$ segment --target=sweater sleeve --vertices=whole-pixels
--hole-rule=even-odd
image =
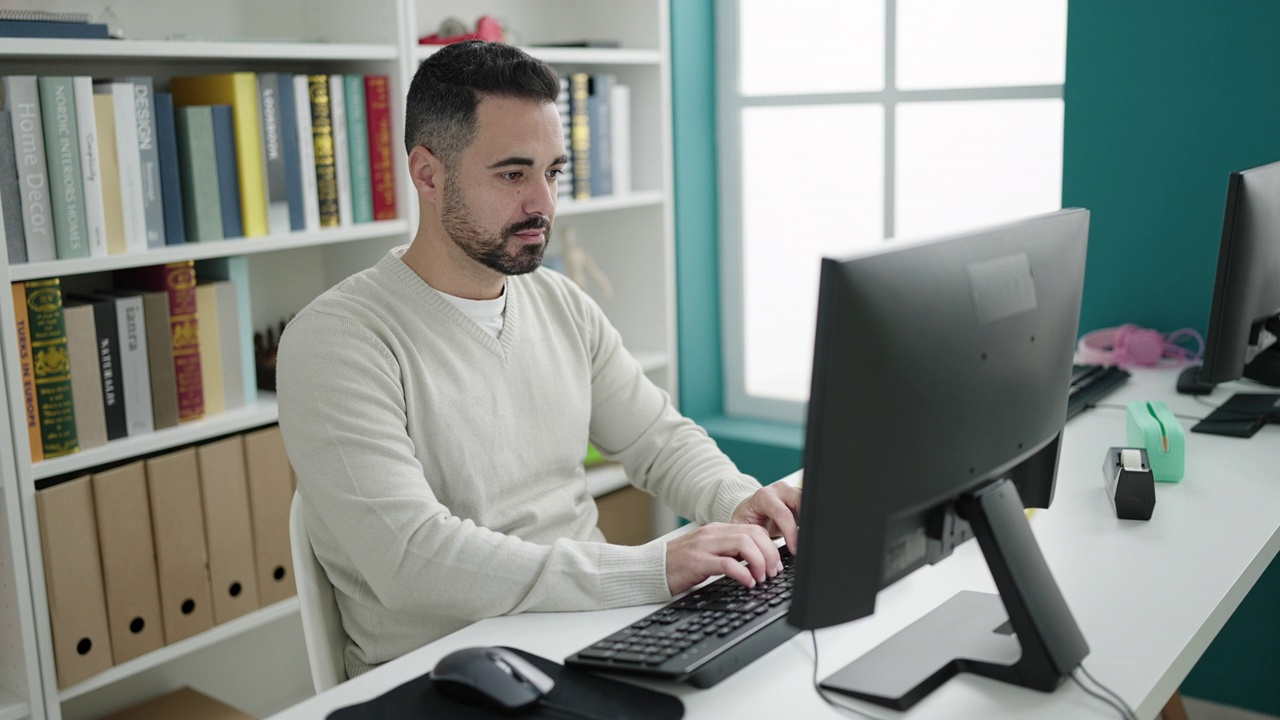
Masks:
[[[589,327],[593,368],[591,438],[602,454],[623,464],[633,484],[658,497],[679,514],[699,522],[728,522],[736,506],[761,487],[757,480],[740,472],[701,427],[677,411],[668,394],[647,378],[642,367],[624,347],[620,335],[591,299],[585,299]]]
[[[277,380],[280,426],[308,508],[335,547],[316,547],[336,585],[352,596],[371,594],[378,604],[394,612],[425,612],[449,616],[465,622],[515,612],[584,610],[661,601],[671,598],[665,579],[665,545],[657,542],[635,548],[562,539],[545,546],[493,531],[452,514],[428,484],[408,433],[404,389],[395,355],[369,329],[350,319],[309,310],[296,317],[282,337],[278,358]]]

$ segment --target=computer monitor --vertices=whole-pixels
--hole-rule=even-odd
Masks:
[[[1271,386],[1280,386],[1280,294],[1280,162],[1230,174],[1222,234],[1203,365],[1186,369],[1177,384],[1181,392],[1198,394],[1210,392],[1216,384],[1246,378]],[[1245,437],[1253,435],[1266,421],[1280,422],[1280,411],[1275,407],[1280,395],[1238,394],[1192,429],[1196,431]]]
[[[1072,209],[928,242],[896,246],[859,257],[822,260],[811,392],[808,412],[795,584],[788,622],[803,629],[821,628],[872,614],[878,591],[922,566],[945,558],[957,544],[976,535],[1000,594],[963,592],[822,683],[823,687],[894,708],[906,709],[953,675],[963,670],[1046,691],[1056,689],[1089,651],[1030,530],[1023,507],[1048,507],[1053,497],[1062,428],[1065,421],[1084,274],[1089,212]]]

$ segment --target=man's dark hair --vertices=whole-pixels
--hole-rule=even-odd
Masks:
[[[448,167],[452,167],[460,154],[472,141],[476,132],[477,105],[484,96],[517,98],[554,103],[559,92],[559,78],[553,68],[517,48],[505,44],[472,40],[447,45],[431,55],[421,63],[411,83],[406,102],[405,143],[407,152],[420,145],[426,147]]]

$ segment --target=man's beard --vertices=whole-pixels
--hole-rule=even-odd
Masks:
[[[443,228],[453,241],[468,257],[489,268],[507,276],[526,274],[536,269],[541,265],[545,249],[550,240],[551,221],[544,217],[534,217],[507,226],[496,235],[488,235],[471,217],[460,190],[453,184],[447,184],[444,190],[444,203],[441,216]],[[509,239],[517,233],[532,229],[542,229],[544,234],[543,243],[534,245],[521,244],[515,253],[508,252]]]

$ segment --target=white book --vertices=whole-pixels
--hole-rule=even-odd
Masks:
[[[612,87],[610,97],[612,106],[611,111],[613,194],[620,197],[631,192],[631,147],[630,124],[630,91],[628,86],[615,83]]]
[[[85,200],[86,223],[90,257],[104,257],[108,256],[105,211],[102,186],[100,150],[97,135],[96,113],[94,108],[92,79],[88,76],[77,76],[72,79],[77,122],[79,134],[79,145]]]
[[[311,107],[308,76],[304,74],[293,75],[293,84],[295,99],[295,114],[298,126],[299,157],[301,162],[305,224],[306,232],[319,231],[320,223],[314,142],[311,115]]]
[[[224,403],[227,411],[245,406],[243,368],[240,361],[242,337],[236,287],[232,281],[215,281],[211,283],[215,288],[219,326],[219,338],[223,372]]]
[[[345,88],[343,76],[339,74],[330,74],[329,82],[330,111],[336,174],[340,226],[353,225],[353,207],[345,105]]]
[[[120,368],[120,384],[124,397],[127,434],[133,436],[152,432],[154,428],[150,373],[145,321],[142,296],[123,291],[105,294],[115,302],[119,340]]]
[[[148,248],[145,201],[134,89],[133,82],[104,82],[95,84],[94,91],[112,95],[116,133],[116,140],[123,222],[127,253],[145,252]]]

